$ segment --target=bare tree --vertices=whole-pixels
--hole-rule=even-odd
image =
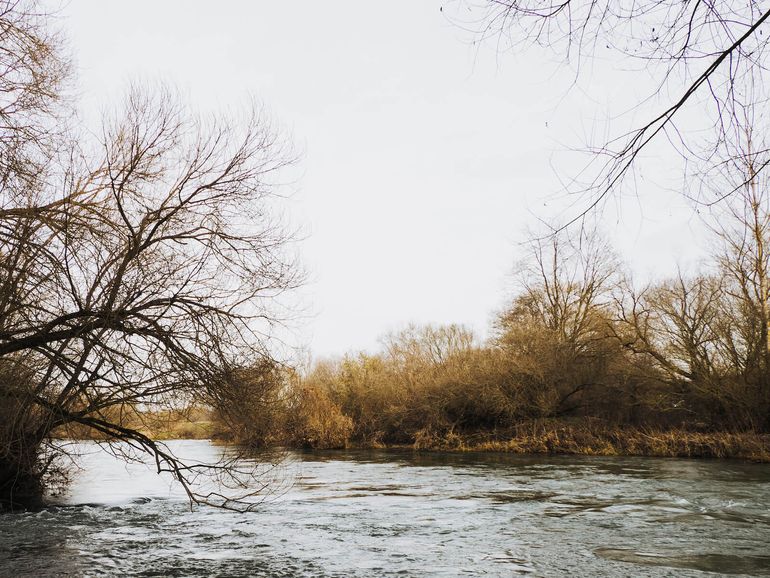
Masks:
[[[632,172],[641,152],[656,141],[669,141],[689,165],[701,168],[702,160],[709,163],[749,95],[757,106],[767,102],[764,79],[767,73],[770,9],[757,0],[734,0],[723,2],[666,0],[463,0],[459,4],[475,15],[472,25],[482,38],[495,38],[503,48],[537,45],[556,51],[579,75],[585,62],[595,58],[617,57],[633,68],[651,76],[655,85],[652,93],[640,99],[634,113],[652,101],[661,107],[629,132],[618,134],[602,144],[589,143],[590,162],[581,175],[590,174],[589,182],[574,180],[569,192],[581,194],[585,203],[569,225],[597,206],[609,195],[618,191]],[[756,173],[765,169],[770,160],[767,150],[756,150]],[[689,108],[705,122],[694,132],[685,117]]]
[[[187,465],[164,446],[118,420],[113,408],[194,402],[214,404],[228,398],[238,367],[265,367],[270,372],[275,364],[271,336],[288,312],[279,309],[279,297],[302,280],[290,250],[291,235],[275,216],[273,201],[278,174],[294,157],[257,107],[240,121],[195,118],[165,90],[151,95],[134,88],[127,97],[121,112],[106,120],[101,138],[91,146],[58,143],[54,151],[36,157],[46,161],[34,179],[17,173],[18,159],[7,166],[0,203],[0,373],[15,376],[0,383],[0,402],[5,420],[0,428],[0,499],[16,503],[40,492],[39,478],[47,463],[41,461],[52,432],[69,424],[85,425],[111,440],[152,455],[159,471],[169,471],[185,487],[191,500],[235,507],[239,504],[214,489],[199,493],[193,481],[204,471],[239,477],[241,473],[230,458],[218,464]],[[50,84],[51,94],[24,96],[29,89],[20,81],[18,103],[29,97],[30,111],[6,109],[17,124],[9,123],[0,144],[28,138],[31,147],[43,144],[44,121],[23,129],[24,119],[46,114],[61,67],[50,63],[57,55],[44,49],[45,37],[37,36],[21,47],[4,39],[2,52],[7,59],[32,60],[55,71],[36,80]],[[13,3],[6,3],[0,30],[4,34],[30,23],[27,33],[35,35],[39,21]],[[9,75],[28,74],[23,67]]]
[[[555,334],[560,341],[580,347],[586,344],[597,329],[596,313],[603,305],[613,284],[613,277],[618,273],[618,262],[613,252],[597,233],[583,230],[576,239],[565,233],[557,234],[549,238],[535,237],[529,244],[527,258],[521,262],[518,275],[522,293],[516,298],[516,304],[502,319],[503,325],[509,316],[512,320],[521,315],[532,319]]]
[[[62,54],[62,37],[50,28],[46,15],[36,3],[17,0],[3,0],[0,4],[0,131],[0,183],[6,193],[12,187],[25,189],[45,172],[45,165],[52,152],[52,146],[61,133],[62,120],[66,117],[66,109],[63,105],[62,89],[69,76],[70,63]]]
[[[572,411],[580,405],[586,391],[605,384],[606,369],[617,348],[607,327],[608,317],[606,309],[618,267],[614,254],[597,234],[581,231],[579,238],[572,239],[563,231],[546,239],[537,238],[530,243],[528,258],[522,264],[520,274],[521,291],[497,320],[498,332],[497,343],[504,349],[520,378],[518,386],[529,392],[531,412],[537,415],[556,415]]]
[[[412,365],[420,366],[431,365],[439,365],[452,356],[472,349],[474,345],[474,337],[472,331],[460,325],[451,324],[442,326],[428,325],[419,326],[411,325],[400,331],[386,335],[383,341],[388,358],[405,367]]]
[[[730,193],[725,202],[714,208],[711,225],[719,240],[718,264],[723,276],[729,312],[725,317],[721,332],[732,362],[743,383],[747,400],[761,416],[755,426],[765,428],[770,427],[766,411],[770,408],[770,194],[768,188],[770,181],[766,172],[762,172],[766,147],[762,134],[767,122],[763,109],[750,104],[742,107],[742,115],[735,123],[733,138],[725,141],[724,160],[705,175],[704,183],[712,192],[725,191]]]
[[[689,278],[681,272],[676,278],[636,291],[627,284],[622,286],[616,299],[617,325],[616,333],[625,347],[636,354],[642,354],[648,357],[647,366],[670,385],[675,386],[685,383],[692,387],[718,388],[720,379],[725,371],[719,339],[719,332],[724,294],[724,288],[719,278],[702,276]]]

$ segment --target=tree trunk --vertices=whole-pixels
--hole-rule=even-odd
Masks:
[[[44,472],[40,462],[40,448],[42,441],[36,437],[29,437],[22,440],[5,440],[2,455],[0,455],[0,510],[13,510],[35,508],[42,505],[43,491],[42,476]]]

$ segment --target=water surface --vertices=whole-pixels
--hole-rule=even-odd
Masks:
[[[82,471],[77,472],[69,492],[44,511],[0,515],[0,576],[263,576],[267,577],[470,576],[770,576],[770,466],[733,461],[606,457],[530,457],[488,454],[419,454],[379,451],[290,453],[280,471],[272,471],[274,492],[255,512],[244,514],[190,505],[178,487],[141,464],[126,465],[90,444],[80,444]],[[206,459],[222,451],[206,441],[171,442],[180,454]]]

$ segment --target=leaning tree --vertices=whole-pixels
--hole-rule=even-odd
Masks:
[[[126,408],[180,407],[190,402],[210,404],[235,403],[232,395],[243,388],[232,382],[241,366],[270,368],[276,363],[270,337],[286,312],[279,309],[280,296],[300,282],[300,272],[292,256],[290,235],[275,214],[277,175],[292,159],[289,149],[257,107],[238,121],[195,117],[168,92],[132,89],[117,112],[108,116],[97,138],[87,137],[64,111],[61,95],[68,68],[46,18],[32,2],[0,1],[0,205],[0,504],[25,504],[42,493],[41,477],[63,446],[51,441],[52,433],[73,424],[95,431],[105,440],[122,442],[114,451],[136,450],[150,454],[159,471],[170,471],[194,501],[237,507],[216,489],[200,490],[193,481],[204,472],[249,476],[228,459],[209,464],[189,464],[121,418]]]

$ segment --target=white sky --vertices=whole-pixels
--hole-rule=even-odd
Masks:
[[[360,0],[227,2],[173,1],[93,2],[74,0],[59,12],[75,58],[83,111],[87,117],[117,100],[131,80],[171,82],[196,109],[236,108],[252,95],[263,101],[303,154],[289,213],[308,235],[300,250],[311,280],[304,292],[312,315],[302,323],[295,338],[320,356],[376,346],[378,336],[411,322],[463,323],[485,335],[492,315],[510,294],[510,279],[518,246],[538,216],[552,218],[554,202],[546,200],[560,187],[553,166],[566,175],[581,165],[557,152],[567,146],[580,147],[597,128],[593,119],[622,111],[639,93],[640,75],[620,74],[611,63],[598,63],[581,78],[581,85],[568,90],[573,77],[556,66],[553,55],[539,50],[498,54],[493,45],[472,46],[472,36],[449,22],[439,0],[366,2]],[[638,198],[624,199],[603,213],[603,229],[639,276],[664,275],[700,254],[699,220],[679,195],[655,186],[666,183],[664,164],[653,158],[642,171]]]

